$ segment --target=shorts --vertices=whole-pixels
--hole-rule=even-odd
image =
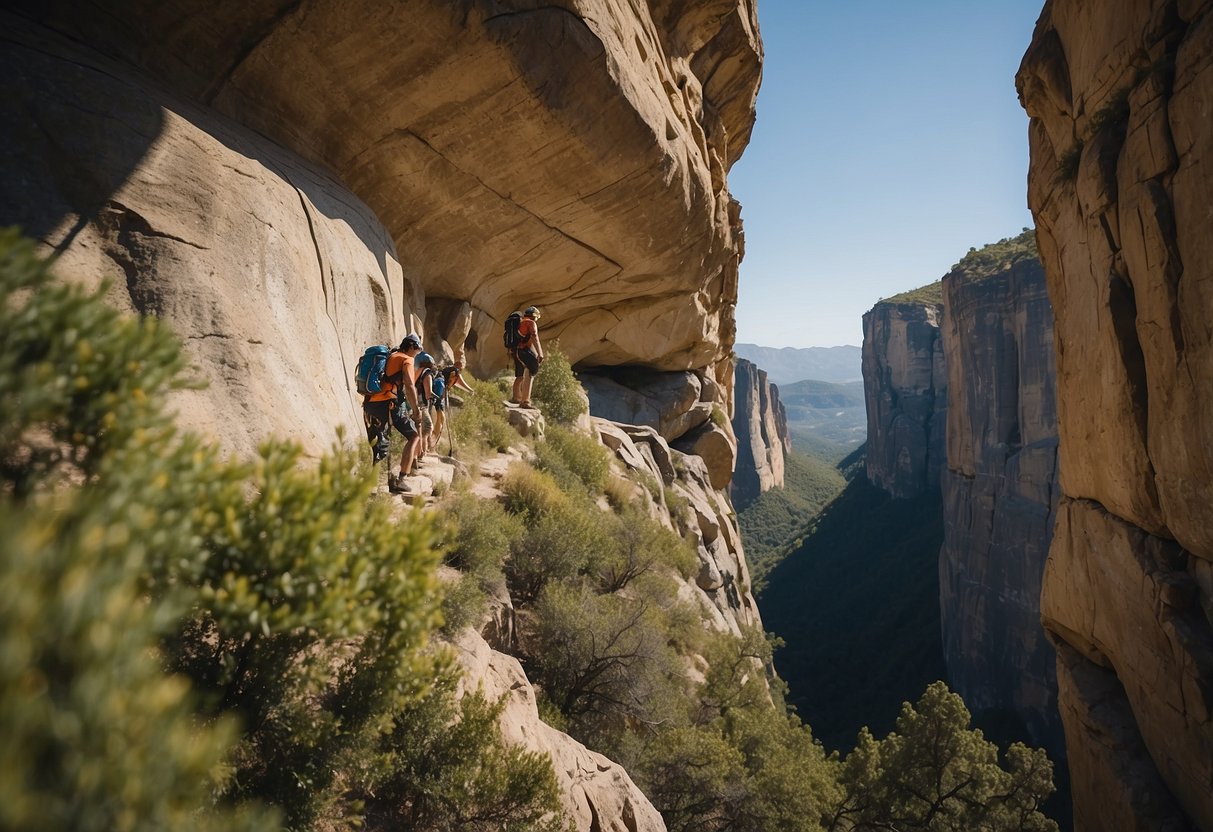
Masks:
[[[433,406],[435,411],[440,412],[446,412],[446,400],[445,396],[433,399]]]
[[[418,431],[412,419],[399,407],[394,407],[391,400],[363,402],[364,420],[368,441],[373,451],[373,461],[377,463],[387,457],[390,438],[390,431],[393,426],[407,441],[418,436]]]
[[[433,432],[433,424],[429,408],[426,407],[421,409],[420,418],[421,432],[427,434]]]
[[[523,377],[524,371],[529,371],[532,376],[537,375],[539,368],[539,362],[537,357],[533,351],[528,348],[517,349],[514,354],[515,372],[515,378]]]

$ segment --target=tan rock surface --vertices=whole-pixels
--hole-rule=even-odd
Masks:
[[[152,73],[160,82],[212,106],[336,173],[379,215],[395,242],[405,274],[416,276],[428,294],[471,303],[477,346],[468,353],[475,372],[505,365],[498,334],[505,313],[531,302],[544,307],[546,329],[575,361],[597,364],[640,363],[680,370],[726,361],[732,338],[741,227],[725,176],[749,138],[762,49],[752,0],[710,4],[570,0],[538,7],[529,2],[325,0],[291,5],[265,0],[220,6],[201,0],[115,0],[104,8],[65,3],[25,4],[29,15]]]
[[[579,832],[664,832],[666,827],[659,813],[635,785],[622,767],[545,723],[539,718],[534,690],[516,659],[491,649],[485,641],[470,630],[464,630],[455,644],[464,673],[461,685],[464,690],[480,689],[491,701],[505,696],[506,704],[499,723],[506,741],[519,744],[529,750],[550,754],[566,816]]]
[[[1063,493],[1076,501],[1066,510],[1068,534],[1055,536],[1044,586],[1045,625],[1088,660],[1115,671],[1150,759],[1196,828],[1213,829],[1208,653],[1213,647],[1207,610],[1213,609],[1209,565],[1213,557],[1213,246],[1208,230],[1213,186],[1213,136],[1208,115],[1213,94],[1213,5],[1206,0],[1172,3],[1161,0],[1054,0],[1046,5],[1017,79],[1022,101],[1031,118],[1029,201],[1037,220],[1038,240],[1057,317],[1060,466]],[[1099,794],[1075,794],[1078,828],[1098,828]],[[1102,768],[1147,763],[1136,748],[1110,746]],[[1138,817],[1151,817],[1151,807],[1129,801]],[[1068,736],[1071,750],[1084,740]]]
[[[162,317],[185,342],[187,354],[210,386],[172,395],[183,424],[218,438],[228,451],[247,457],[268,436],[291,437],[313,455],[328,450],[340,425],[350,439],[362,440],[361,410],[352,386],[353,369],[364,345],[396,341],[410,328],[418,328],[425,308],[418,287],[404,280],[392,240],[367,207],[325,172],[228,120],[175,99],[85,51],[12,27],[0,52],[0,70],[8,80],[5,106],[19,108],[24,117],[0,119],[0,137],[5,175],[0,178],[0,223],[17,222],[61,254],[58,272],[86,284],[110,281],[109,299],[120,308]],[[56,135],[54,155],[15,158],[14,152]]]

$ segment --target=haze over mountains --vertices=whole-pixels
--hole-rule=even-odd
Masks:
[[[739,357],[747,359],[766,371],[771,381],[779,386],[808,379],[842,383],[862,380],[860,347],[851,345],[827,347],[793,348],[775,348],[746,343],[736,343],[733,350]]]

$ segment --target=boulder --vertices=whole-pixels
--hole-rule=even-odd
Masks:
[[[455,644],[459,662],[464,671],[460,691],[481,690],[492,702],[504,696],[505,706],[499,721],[504,738],[529,750],[550,755],[555,772],[565,815],[579,832],[661,832],[666,829],[663,818],[636,786],[622,767],[545,723],[539,717],[534,690],[517,659],[490,649],[488,644],[471,630],[463,630]]]
[[[712,488],[719,490],[728,488],[736,462],[737,450],[735,441],[729,431],[713,423],[709,422],[683,436],[674,444],[677,449],[685,453],[699,456],[705,463]]]

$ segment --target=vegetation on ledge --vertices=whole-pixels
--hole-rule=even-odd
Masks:
[[[989,244],[979,249],[973,248],[956,264],[952,266],[952,271],[963,271],[969,278],[978,280],[992,277],[1006,271],[1020,260],[1039,258],[1034,229],[1024,228],[1020,234],[1014,237],[1004,238],[995,243]]]

